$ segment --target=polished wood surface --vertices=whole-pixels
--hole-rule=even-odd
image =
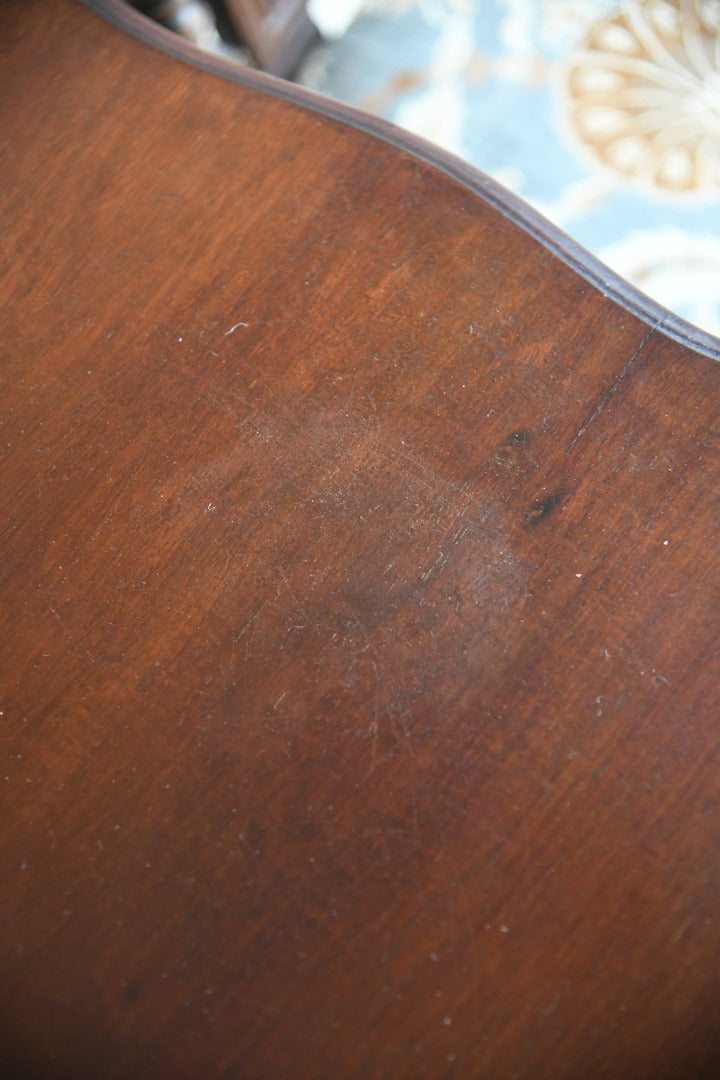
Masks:
[[[70,0],[0,6],[2,125],[1,593],[0,1058],[9,1077],[360,1077],[713,1077],[720,1070],[719,655],[720,372],[712,339],[683,346],[678,322],[628,292],[628,305],[596,288],[598,269],[538,230],[478,177],[417,153],[285,99],[293,93],[253,76],[238,85],[151,49]]]

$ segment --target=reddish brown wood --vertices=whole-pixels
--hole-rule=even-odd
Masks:
[[[388,142],[264,92],[262,81],[238,86],[148,49],[69,0],[7,3],[0,8],[4,315],[0,369],[1,591],[0,1052],[7,1074],[44,1077],[712,1077],[718,1072],[718,831],[718,522],[720,374],[714,360],[666,335],[662,313],[633,298],[642,318],[603,293],[516,220],[518,208]]]

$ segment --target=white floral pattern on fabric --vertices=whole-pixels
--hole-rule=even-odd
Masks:
[[[566,82],[570,101],[570,121],[576,135],[604,165],[631,180],[673,194],[696,192],[720,199],[720,4],[699,0],[631,0],[610,17],[594,23],[583,47],[574,53]]]

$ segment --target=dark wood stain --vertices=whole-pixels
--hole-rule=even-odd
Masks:
[[[718,1075],[720,831],[718,448],[720,385],[716,345],[618,287],[596,290],[593,267],[472,171],[341,110],[252,75],[229,81],[151,49],[69,0],[48,5],[15,1],[0,7],[3,110],[1,413],[0,713],[0,1058],[7,1076],[59,1077],[635,1077]],[[145,23],[108,2],[98,5],[142,35]],[[187,55],[156,30],[147,38]]]
[[[533,501],[523,512],[525,520],[529,525],[533,525],[542,519],[547,517],[557,506],[561,504],[566,496],[566,492],[558,491],[543,496]]]
[[[508,470],[517,469],[527,462],[527,452],[531,438],[530,434],[523,430],[518,430],[511,433],[497,448],[492,456],[493,463],[501,469]]]

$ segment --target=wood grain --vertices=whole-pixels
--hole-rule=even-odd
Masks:
[[[4,494],[1,580],[0,1051],[7,1074],[36,1077],[713,1077],[719,1070],[718,522],[720,377],[715,360],[677,342],[677,324],[656,309],[623,308],[482,193],[416,155],[248,83],[239,86],[149,49],[70,0],[10,4],[0,7],[3,208],[0,480]]]

